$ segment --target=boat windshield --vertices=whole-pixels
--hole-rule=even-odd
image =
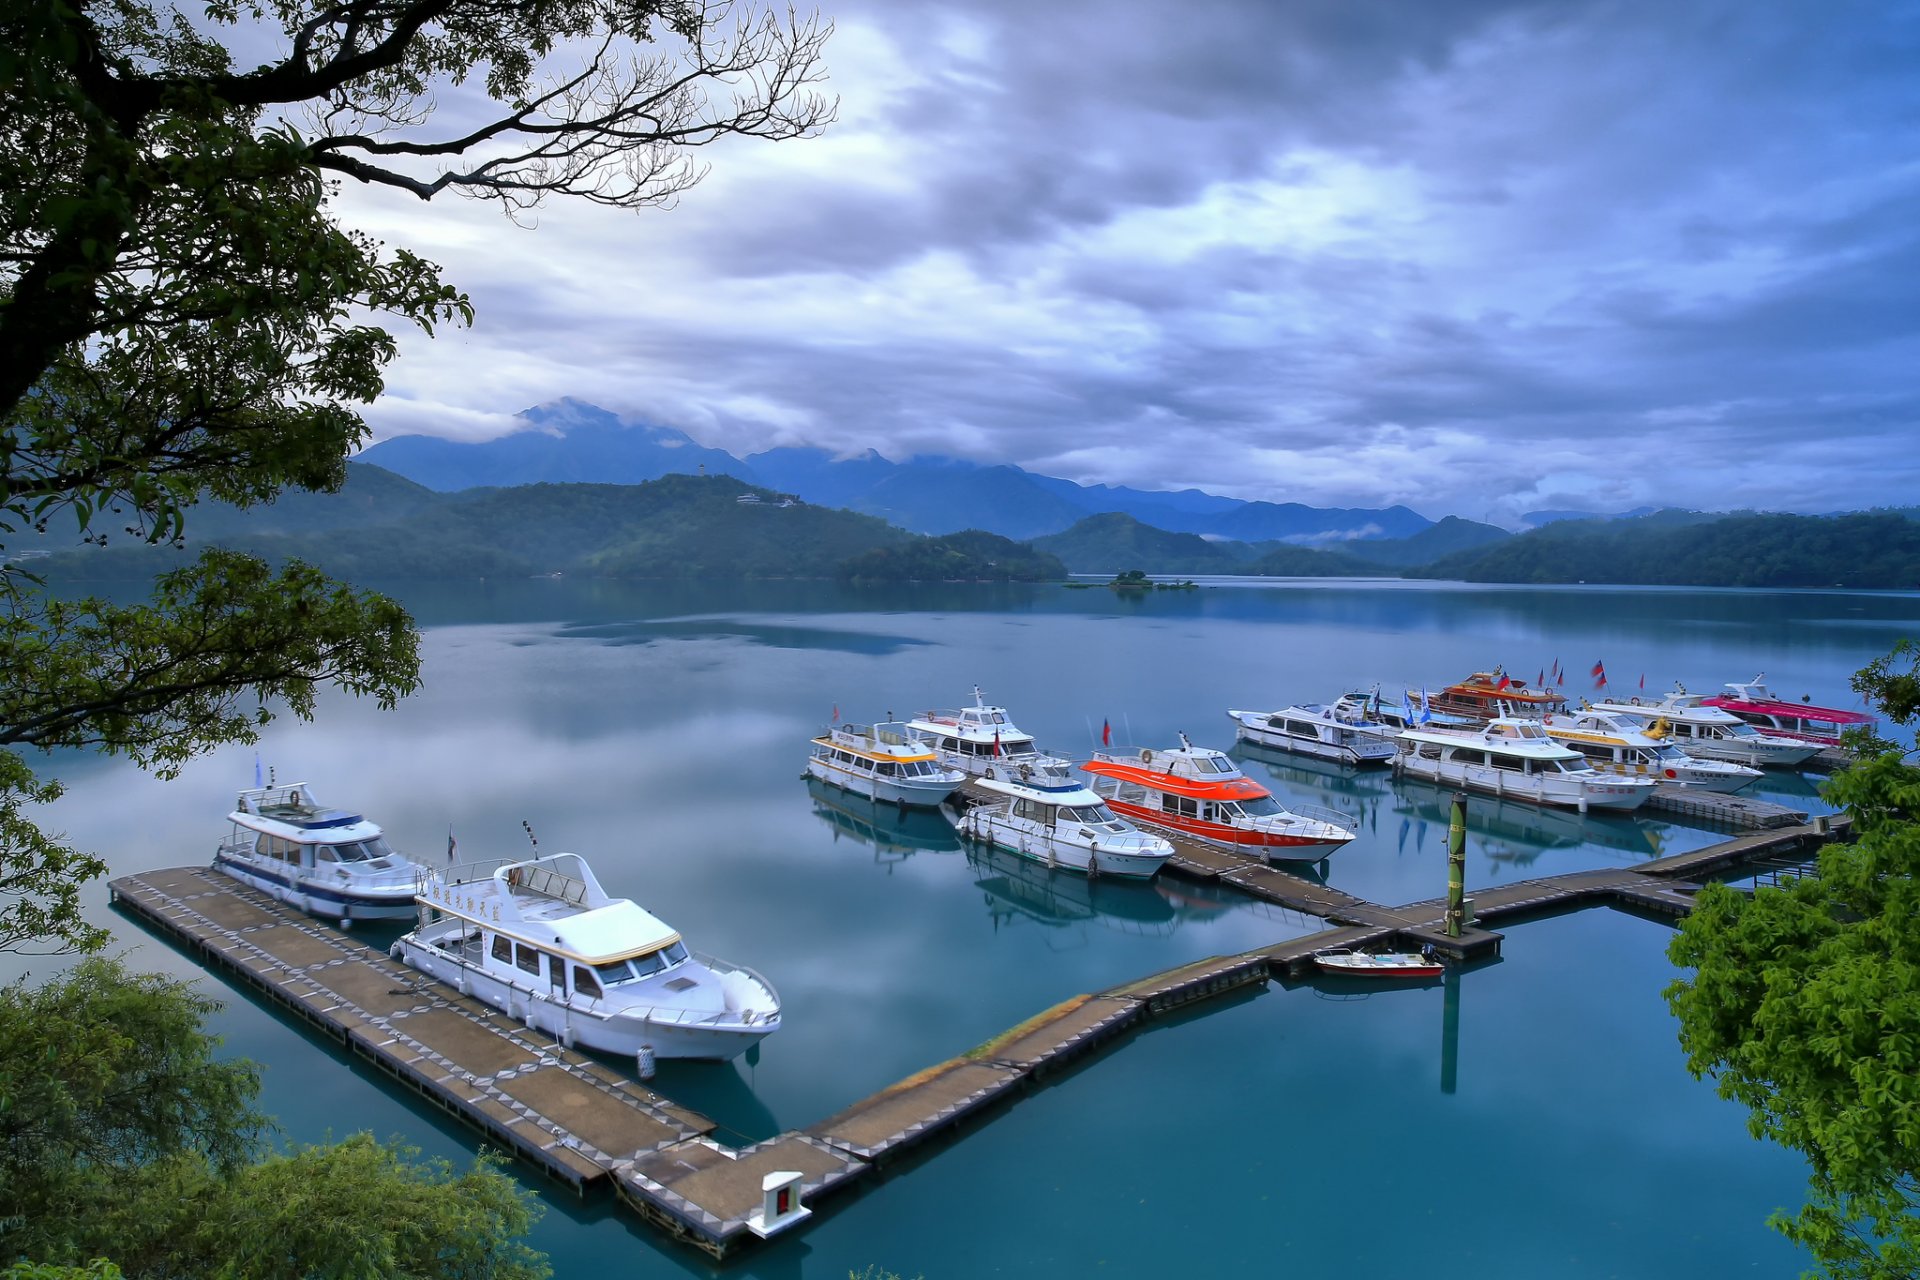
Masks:
[[[1089,806],[1061,807],[1061,819],[1091,825],[1119,825],[1116,815],[1104,804]]]
[[[1207,773],[1230,774],[1237,771],[1232,763],[1223,756],[1217,755],[1201,755],[1192,757],[1192,764],[1196,773]]]
[[[637,980],[662,972],[687,960],[690,954],[682,941],[675,941],[666,947],[639,957],[595,965],[594,971],[604,985],[610,987]]]
[[[1271,796],[1258,797],[1237,802],[1240,810],[1250,817],[1270,817],[1283,815],[1285,811],[1278,801]]]
[[[363,863],[391,857],[395,853],[382,836],[375,836],[367,840],[323,846],[316,849],[316,860],[322,862]]]

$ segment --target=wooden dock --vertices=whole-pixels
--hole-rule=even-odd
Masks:
[[[583,1190],[610,1184],[633,1212],[666,1235],[720,1258],[757,1239],[764,1177],[797,1172],[808,1204],[867,1181],[875,1169],[1009,1105],[1033,1085],[1163,1015],[1217,995],[1312,974],[1314,953],[1327,949],[1425,946],[1461,960],[1497,955],[1502,936],[1487,925],[1601,904],[1672,918],[1691,910],[1694,877],[1755,860],[1804,858],[1848,829],[1842,818],[1812,824],[1769,831],[1638,866],[1578,872],[1478,890],[1472,896],[1475,922],[1457,939],[1445,936],[1441,899],[1384,908],[1238,854],[1181,841],[1170,869],[1331,921],[1332,928],[1237,955],[1213,957],[1061,1003],[954,1059],[929,1067],[814,1125],[735,1151],[712,1139],[712,1122],[332,929],[205,868],[178,868],[116,879],[110,886],[118,907],[316,1028],[567,1185]]]
[[[1705,825],[1735,829],[1771,829],[1805,824],[1808,820],[1808,812],[1769,801],[1732,794],[1711,792],[1672,784],[1658,785],[1645,805],[1648,809],[1675,815]]]

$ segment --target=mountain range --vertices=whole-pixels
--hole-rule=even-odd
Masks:
[[[443,493],[478,487],[577,482],[635,484],[670,474],[724,474],[816,504],[874,515],[909,531],[936,535],[977,528],[1021,541],[1065,531],[1090,516],[1118,511],[1160,530],[1249,543],[1275,542],[1330,547],[1356,541],[1409,538],[1435,523],[1407,508],[1319,508],[1301,504],[1238,500],[1194,490],[1159,492],[1103,485],[1088,486],[1006,465],[990,465],[943,457],[913,457],[897,463],[874,451],[843,458],[817,448],[783,447],[738,458],[721,450],[705,448],[677,429],[630,422],[600,407],[567,398],[519,413],[527,428],[485,443],[465,443],[424,436],[399,436],[364,450],[358,458]]]

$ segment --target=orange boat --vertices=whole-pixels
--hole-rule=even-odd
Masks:
[[[1303,806],[1298,810],[1284,809],[1264,786],[1243,774],[1235,762],[1222,751],[1194,747],[1183,733],[1178,748],[1129,752],[1098,752],[1081,769],[1095,777],[1091,787],[1114,811],[1146,825],[1211,843],[1250,852],[1269,861],[1319,861],[1354,839],[1353,819],[1343,813]]]
[[[1530,687],[1524,680],[1508,676],[1500,666],[1490,672],[1475,672],[1465,680],[1448,685],[1430,699],[1432,710],[1445,715],[1460,717],[1483,723],[1503,714],[1537,718],[1568,710],[1564,695],[1552,689]]]

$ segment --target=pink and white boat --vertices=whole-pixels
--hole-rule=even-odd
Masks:
[[[1819,744],[1823,747],[1842,745],[1842,734],[1848,730],[1864,728],[1871,732],[1877,728],[1878,718],[1865,712],[1813,705],[1809,702],[1793,702],[1777,696],[1763,683],[1765,675],[1758,675],[1750,682],[1726,684],[1729,693],[1702,698],[1703,705],[1718,707],[1753,725],[1765,734]]]

